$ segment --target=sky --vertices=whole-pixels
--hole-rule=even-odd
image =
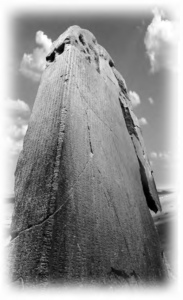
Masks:
[[[100,13],[87,11],[82,13],[60,11],[36,13],[26,12],[13,15],[9,20],[11,31],[7,64],[7,78],[9,78],[9,84],[4,101],[6,113],[4,117],[6,126],[4,137],[6,154],[5,195],[13,194],[14,188],[14,173],[18,157],[22,147],[24,137],[39,85],[41,75],[45,67],[45,57],[49,50],[53,41],[57,39],[69,26],[77,25],[92,32],[98,41],[109,53],[113,59],[116,67],[125,79],[133,107],[134,112],[138,118],[142,131],[148,156],[153,169],[155,181],[158,188],[171,188],[176,185],[177,157],[176,153],[177,141],[177,120],[178,108],[176,55],[178,38],[177,23],[166,9],[156,7],[152,7],[140,12],[119,10],[115,12]]]

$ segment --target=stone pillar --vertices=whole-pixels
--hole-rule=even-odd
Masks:
[[[54,42],[50,53],[47,57],[47,66],[43,74],[31,116],[22,151],[19,158],[15,174],[15,206],[11,228],[12,238],[9,248],[9,259],[11,280],[20,282],[26,285],[41,285],[77,283],[118,284],[160,283],[166,276],[166,269],[163,262],[157,233],[149,209],[156,211],[161,208],[138,122],[132,110],[125,81],[116,69],[113,61],[105,49],[99,45],[92,33],[77,26],[72,26]]]

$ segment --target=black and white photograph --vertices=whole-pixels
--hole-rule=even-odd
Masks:
[[[1,138],[2,162],[2,246],[3,266],[2,279],[7,290],[18,294],[34,291],[33,298],[38,292],[56,291],[57,296],[62,295],[62,291],[86,291],[95,291],[123,295],[123,291],[146,291],[146,296],[153,291],[166,291],[178,285],[179,277],[178,224],[180,179],[178,175],[180,142],[178,129],[180,112],[178,88],[178,55],[180,32],[178,16],[172,6],[164,3],[134,4],[124,5],[120,2],[109,6],[102,0],[101,5],[94,4],[86,5],[82,3],[67,5],[53,1],[54,5],[41,1],[35,5],[24,5],[20,3],[7,10],[4,28],[5,36],[2,41],[4,89],[2,96],[2,134]]]

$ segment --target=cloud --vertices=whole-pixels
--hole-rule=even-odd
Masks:
[[[158,152],[160,153],[155,152],[151,152],[150,155],[151,158],[165,160],[169,160],[171,156],[169,152]]]
[[[139,95],[135,92],[133,91],[129,91],[129,96],[131,101],[132,107],[134,107],[140,104],[141,102]]]
[[[150,104],[154,104],[154,100],[150,97],[149,96],[148,100]]]
[[[150,60],[151,68],[151,72],[153,73],[157,71],[162,68],[172,70],[176,70],[176,63],[175,59],[177,50],[178,42],[178,27],[175,21],[171,21],[164,18],[164,13],[157,8],[153,10],[154,16],[150,24],[147,29],[144,40],[145,46],[146,46],[147,54]]]
[[[139,124],[140,126],[147,125],[148,124],[147,120],[143,117],[139,119]]]
[[[52,45],[52,40],[47,37],[47,35],[46,35],[41,31],[37,31],[35,39],[37,44],[39,44],[47,53],[49,52]]]
[[[170,158],[170,154],[168,153],[161,153],[160,151],[159,156],[160,159],[165,159],[166,160]]]
[[[4,127],[3,138],[3,143],[5,147],[6,153],[10,155],[11,156],[15,156],[19,154],[22,149],[23,143],[23,139],[27,130],[28,125],[28,121],[30,117],[30,109],[28,105],[24,101],[17,99],[19,100],[15,100],[8,98],[4,101],[3,100],[4,112],[3,123]]]
[[[159,155],[155,152],[151,152],[150,155],[151,158],[157,158],[158,156]]]
[[[20,64],[20,71],[25,77],[30,78],[34,81],[39,81],[42,73],[44,70],[46,66],[46,56],[49,52],[51,48],[52,42],[53,41],[46,36],[42,31],[38,31],[36,34],[35,39],[36,42],[40,47],[35,48],[31,54],[28,54],[24,53],[22,60]]]

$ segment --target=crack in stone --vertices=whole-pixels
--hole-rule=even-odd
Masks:
[[[132,137],[134,133],[135,138],[136,137],[140,144],[142,149],[143,155],[144,153],[143,157],[144,155],[145,157],[145,151],[143,150],[143,146],[140,139],[138,135],[138,133],[135,128],[138,128],[142,134],[142,132],[140,126],[136,125],[133,120],[129,111],[129,108],[124,106],[123,102],[121,100],[119,96],[119,100],[122,111],[126,125],[128,132],[131,138],[132,138]],[[128,113],[126,113],[126,110],[128,110]]]
[[[90,152],[91,158],[93,155],[93,149],[91,139],[90,127],[89,122],[88,111],[83,105],[86,114],[87,122],[88,137],[89,142]],[[79,89],[78,85],[77,87],[77,82],[76,84],[77,88]],[[83,99],[82,96],[81,99]]]
[[[77,87],[80,93],[81,97],[85,102],[89,109],[91,109],[91,110],[102,123],[112,132],[114,136],[118,139],[118,138],[111,128],[103,121],[91,107],[85,99],[85,98],[79,88],[76,82],[76,87]]]
[[[133,140],[132,136],[134,135],[137,139],[142,149],[142,153],[145,160],[148,164],[148,162],[145,156],[145,151],[144,153],[143,147],[137,133],[135,129],[135,127],[139,128],[141,131],[141,128],[134,124],[133,120],[130,114],[129,109],[128,107],[124,107],[124,105],[119,96],[119,100],[122,110],[123,114],[126,124],[128,132],[132,140],[132,143],[138,160],[140,173],[142,185],[147,204],[150,209],[156,213],[158,211],[158,207],[151,193],[148,182],[147,176],[145,172],[145,169],[140,159],[139,159],[137,151],[135,146]],[[161,212],[161,208],[160,206],[160,210]]]
[[[108,203],[112,203],[111,204],[113,208],[117,219],[120,227],[123,233],[123,228],[122,227],[117,213],[116,208],[112,200],[107,188],[105,187],[104,186],[101,180],[102,186],[102,188],[104,192],[104,194],[106,198]],[[127,250],[129,254],[129,255],[131,259],[131,256],[127,241],[125,235],[123,234],[123,236]],[[96,166],[97,169],[101,177],[102,177],[102,174],[98,167]],[[108,196],[106,195],[108,194]],[[107,194],[106,193],[107,191]]]
[[[113,66],[112,69],[113,73],[116,78],[118,82],[119,87],[123,94],[127,95],[127,87],[124,79],[117,69]]]
[[[147,204],[149,208],[150,209],[156,213],[158,210],[157,204],[156,203],[151,193],[149,186],[147,177],[145,171],[145,169],[141,161],[138,157],[139,156],[137,156],[139,164],[140,173],[142,185],[143,189]]]
[[[90,126],[88,125],[87,124],[89,138],[90,152],[91,156],[93,156],[93,150],[91,140],[90,130]]]
[[[69,194],[65,202],[53,213],[45,218],[40,222],[36,224],[32,225],[29,227],[25,229],[18,232],[16,231],[12,232],[11,235],[12,237],[10,242],[11,242],[18,238],[21,233],[26,232],[34,228],[35,227],[42,225],[46,222],[52,217],[60,210],[61,210],[64,205],[65,205],[68,200],[70,195]]]
[[[18,238],[19,235],[24,232],[27,231],[31,230],[34,227],[39,226],[43,224],[56,214],[59,210],[60,211],[67,202],[68,201],[70,196],[71,196],[71,193],[70,193],[78,182],[78,181],[81,176],[85,171],[87,167],[87,166],[90,162],[91,160],[91,156],[90,158],[85,165],[85,166],[81,172],[78,176],[72,187],[70,189],[67,194],[68,194],[68,195],[64,203],[54,212],[48,216],[38,223],[31,226],[23,230],[19,231],[15,231],[11,233],[11,237],[12,236],[10,243],[11,242],[17,238]]]
[[[101,146],[101,147],[106,158],[107,159],[108,159],[105,151],[102,145]],[[127,199],[128,199],[129,206],[131,206],[127,192],[125,191]],[[116,183],[120,190],[121,192],[121,187],[117,181],[115,180]],[[102,177],[102,174],[97,165],[96,167],[98,171],[101,175]],[[118,151],[116,145],[115,140],[113,140],[116,150]],[[121,171],[121,169],[119,169],[119,171],[121,175],[122,178],[123,176],[123,175]]]
[[[141,181],[144,193],[146,199],[147,205],[149,208],[150,209],[156,213],[158,210],[162,211],[161,205],[158,205],[154,199],[150,190],[149,184],[145,170],[145,168],[140,159],[138,155],[137,150],[133,141],[133,138],[132,140],[132,144],[133,142],[135,152],[138,160],[139,165],[139,169]],[[152,179],[153,181],[153,176]],[[144,158],[144,155],[143,156]],[[152,175],[152,172],[151,173]]]
[[[135,125],[133,120],[129,111],[129,108],[124,106],[123,102],[121,100],[119,96],[119,100],[122,111],[126,125],[128,132],[130,136],[133,134],[134,134],[139,141],[140,142],[138,135],[135,129],[135,127],[139,127]]]
[[[106,76],[115,86],[116,88],[116,83],[107,75]]]
[[[117,213],[116,208],[110,196],[107,187],[106,190],[110,200],[110,202],[112,205],[117,219],[120,227],[123,233],[123,230],[123,229],[120,222],[119,217]],[[127,241],[125,235],[123,234],[123,236],[127,250],[129,254],[129,255],[131,259],[131,256]],[[104,191],[104,193],[106,197],[106,193]]]

